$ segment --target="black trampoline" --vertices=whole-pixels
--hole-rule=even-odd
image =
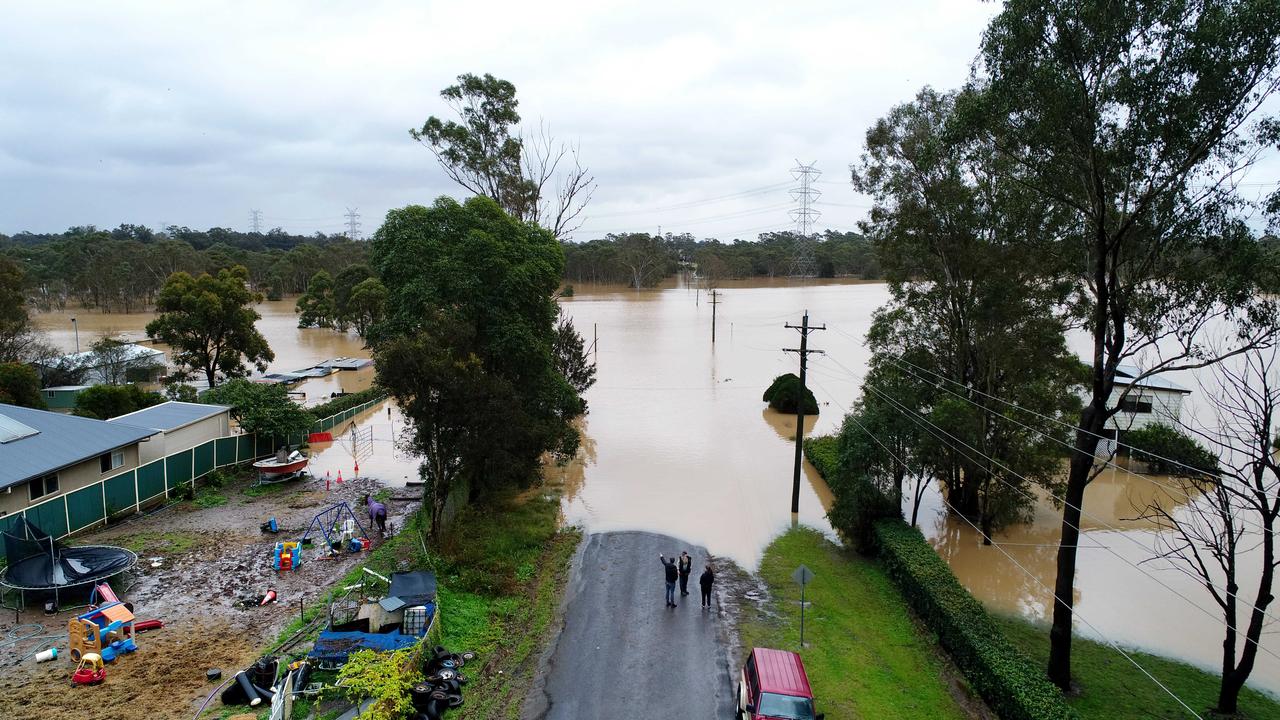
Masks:
[[[29,592],[41,597],[51,597],[60,604],[62,595],[88,591],[93,585],[133,568],[137,562],[137,554],[124,548],[98,545],[68,546],[57,541],[22,517],[11,529],[3,533],[7,565],[0,577],[0,584],[6,588],[19,591],[24,601]]]

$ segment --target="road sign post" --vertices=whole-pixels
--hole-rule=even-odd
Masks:
[[[805,647],[804,638],[804,626],[806,606],[805,595],[806,585],[814,578],[814,573],[806,566],[802,564],[792,573],[792,579],[801,586],[801,594],[800,607],[801,611],[800,628],[800,646],[802,650]]]

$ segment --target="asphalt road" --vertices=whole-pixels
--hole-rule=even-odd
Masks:
[[[545,720],[689,718],[732,719],[735,701],[729,666],[728,635],[713,595],[713,609],[701,609],[696,580],[707,560],[706,551],[666,536],[634,532],[589,535],[578,555],[567,595],[563,630],[551,648],[540,684],[526,706],[525,716]],[[684,549],[694,558],[688,596],[677,596],[678,608],[665,608],[664,573],[658,555],[677,556]]]

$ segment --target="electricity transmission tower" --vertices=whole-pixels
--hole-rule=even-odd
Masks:
[[[796,241],[791,260],[790,275],[794,277],[816,277],[817,267],[812,236],[813,228],[821,213],[815,206],[822,192],[814,186],[822,172],[816,168],[816,161],[806,165],[797,160],[797,166],[790,170],[798,184],[789,191],[797,206],[788,213],[796,225]]]
[[[251,209],[249,212],[249,218],[250,232],[255,233],[261,233],[261,227],[262,211],[258,209]]]
[[[361,224],[358,209],[347,208],[345,215],[347,220],[346,223],[348,230],[347,235],[350,240],[360,240],[360,229]]]

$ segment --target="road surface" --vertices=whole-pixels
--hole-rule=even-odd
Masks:
[[[707,560],[706,551],[669,537],[647,533],[629,532],[589,535],[577,557],[567,593],[563,631],[553,643],[540,683],[526,706],[525,717],[547,720],[686,718],[732,719],[735,701],[726,628],[718,608],[701,609],[696,580]],[[677,596],[678,608],[665,608],[664,573],[658,555],[677,556],[684,549],[694,558],[688,596]]]

